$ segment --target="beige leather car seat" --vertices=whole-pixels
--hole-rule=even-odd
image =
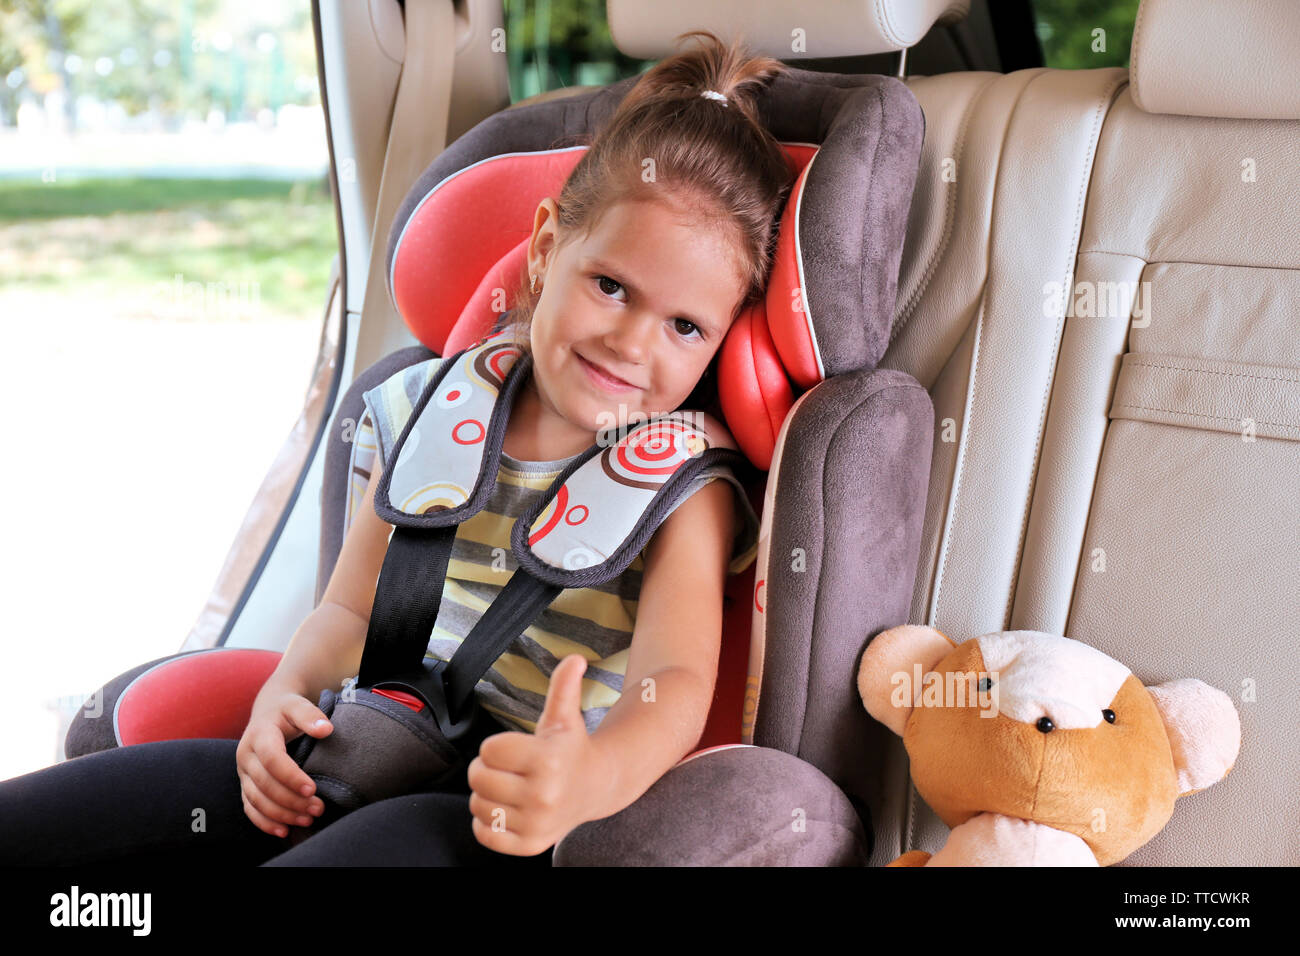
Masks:
[[[1195,676],[1232,695],[1243,725],[1240,758],[1224,783],[1181,802],[1165,830],[1126,862],[1131,865],[1295,865],[1300,862],[1300,703],[1290,687],[1300,644],[1300,135],[1300,5],[1290,0],[1142,0],[1135,27],[1130,70],[971,72],[907,79],[927,117],[927,131],[902,264],[892,345],[880,365],[907,371],[930,390],[937,415],[932,473],[911,622],[933,624],[956,641],[1007,628],[1065,633],[1125,662],[1147,684]],[[905,751],[895,738],[873,860],[878,865],[909,849],[938,850],[948,832],[910,786]]]

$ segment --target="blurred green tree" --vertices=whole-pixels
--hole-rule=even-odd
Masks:
[[[1139,0],[1032,0],[1038,35],[1042,44],[1046,67],[1062,69],[1090,69],[1128,66],[1132,36]]]
[[[85,95],[120,104],[129,117],[153,108],[172,125],[185,115],[201,118],[214,108],[244,118],[263,107],[277,107],[286,103],[313,105],[319,102],[310,4],[289,0],[119,0],[111,4],[82,0],[0,0],[0,122],[13,123],[19,103],[28,96],[39,100],[52,91],[64,90],[67,128],[76,129],[76,98]]]
[[[653,63],[626,56],[613,43],[606,18],[605,0],[505,0],[506,27],[512,99],[516,101],[538,92],[574,85],[610,83],[645,70]]]

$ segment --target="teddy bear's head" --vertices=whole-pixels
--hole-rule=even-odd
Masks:
[[[1177,680],[1148,689],[1123,665],[1087,644],[1031,630],[993,633],[956,644],[933,628],[908,625],[883,632],[868,645],[859,668],[858,688],[868,712],[903,737],[917,791],[950,828],[984,812],[1028,820],[1074,834],[1088,844],[1102,866],[1124,859],[1158,832],[1170,818],[1176,798],[1221,780],[1236,760],[1240,731],[1236,711],[1225,694],[1197,680]]]

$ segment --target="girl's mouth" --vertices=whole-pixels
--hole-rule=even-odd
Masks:
[[[576,357],[592,383],[606,391],[619,393],[637,390],[637,387],[604,371],[575,352]]]

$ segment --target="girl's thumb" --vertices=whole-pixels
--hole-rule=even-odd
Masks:
[[[535,733],[543,734],[585,727],[581,709],[582,676],[588,667],[582,655],[570,654],[563,659],[552,674],[542,712],[535,727]]]

